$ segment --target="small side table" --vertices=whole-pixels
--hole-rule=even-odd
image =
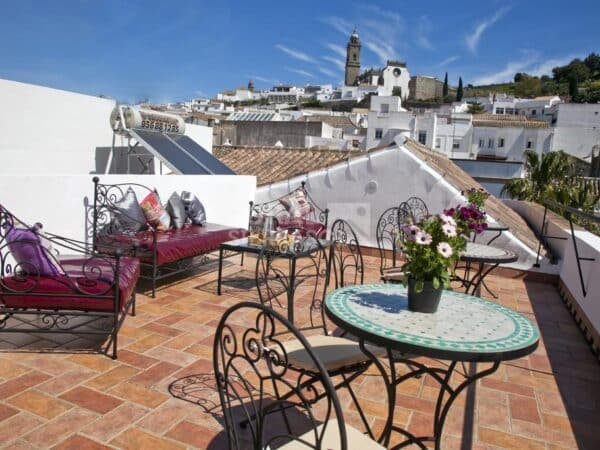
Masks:
[[[490,291],[485,282],[485,277],[493,270],[501,264],[505,264],[514,262],[518,260],[518,256],[513,252],[508,250],[487,245],[468,242],[466,248],[465,252],[461,254],[460,260],[466,262],[465,271],[465,276],[462,281],[466,289],[467,294],[475,295],[479,293],[481,285],[496,299],[497,295]],[[471,264],[477,264],[478,267],[474,275],[470,278]],[[484,265],[488,265],[487,270]]]
[[[488,223],[488,227],[487,227],[486,231],[497,232],[497,234],[490,239],[487,243],[487,245],[491,245],[494,241],[502,235],[502,233],[509,230],[509,227],[504,224],[500,222],[495,222],[497,223]],[[478,235],[474,233],[472,242],[475,243]]]

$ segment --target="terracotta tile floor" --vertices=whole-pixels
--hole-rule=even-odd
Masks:
[[[242,299],[256,298],[256,292],[243,287],[225,288],[225,295],[218,297],[211,290],[216,274],[214,267],[209,270],[162,288],[155,299],[139,294],[137,316],[127,318],[120,335],[119,360],[114,361],[102,355],[67,353],[74,349],[89,346],[89,341],[65,336],[0,335],[0,439],[0,447],[15,449],[48,448],[65,449],[92,449],[115,448],[133,449],[226,448],[216,393],[213,389],[211,354],[213,334],[222,310]],[[575,448],[600,449],[600,366],[586,345],[572,318],[564,307],[554,285],[491,276],[488,285],[501,296],[499,302],[521,312],[538,323],[544,341],[530,357],[504,363],[495,374],[483,380],[455,404],[449,415],[443,441],[443,448]],[[397,422],[414,432],[429,432],[431,413],[434,406],[435,385],[427,376],[402,385],[398,395]],[[380,427],[385,408],[374,377],[366,377],[359,383],[358,394],[374,425]],[[367,281],[377,281],[376,260],[368,258]],[[33,349],[57,346],[66,353],[24,352]],[[231,276],[242,268],[233,260],[224,272]],[[347,421],[354,423],[358,416],[352,407],[346,407]],[[244,270],[253,270],[253,259],[247,258]],[[349,402],[348,395],[340,395],[342,402]],[[183,385],[184,376],[191,385]]]

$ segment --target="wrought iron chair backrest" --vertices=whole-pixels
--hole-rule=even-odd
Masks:
[[[0,204],[0,301],[3,296],[15,296],[37,292],[43,276],[51,276],[43,273],[41,264],[51,264],[55,269],[60,277],[61,282],[75,294],[100,298],[113,298],[112,291],[118,281],[118,260],[94,254],[91,247],[85,243],[46,232],[41,235],[41,223],[37,229],[28,225]],[[82,255],[78,261],[77,267],[71,267],[71,264],[63,265],[58,255],[61,251]],[[37,239],[20,236],[15,239],[9,239],[8,234],[14,228],[31,230],[37,235]],[[15,251],[37,253],[39,257],[37,261],[33,260],[17,262],[12,254]],[[13,277],[19,282],[7,284],[6,277]],[[57,293],[46,293],[45,297],[60,296],[65,294]],[[74,269],[78,273],[77,278],[69,275]],[[98,289],[99,282],[103,288]]]
[[[303,256],[295,261],[280,251],[264,246],[257,259],[255,277],[260,303],[271,308],[276,307],[285,307],[280,300],[300,286],[308,283],[310,295],[309,314],[309,323],[302,326],[301,330],[320,329],[326,333],[324,313],[322,306],[327,286],[327,254],[322,241],[308,231],[297,228],[288,228],[288,234],[297,233],[303,236],[296,245],[296,249],[292,248],[287,252],[295,252]],[[306,299],[305,295],[294,295],[298,299]]]
[[[263,216],[267,215],[276,217],[281,213],[286,212],[286,209],[279,198],[268,202],[258,203],[250,202],[249,221],[249,230],[255,229],[254,222],[258,216]],[[320,223],[327,227],[328,225],[328,209],[323,209],[315,202],[306,188],[306,184],[303,180],[300,187],[289,193],[292,193],[298,190],[302,191],[311,207],[311,212],[304,218],[307,220]]]
[[[376,231],[376,237],[380,258],[380,272],[383,276],[384,270],[397,267],[400,247],[399,240],[401,241],[403,237],[400,227],[407,219],[407,209],[398,207],[392,207],[383,212],[378,221]]]
[[[235,305],[226,311],[218,324],[215,336],[213,352],[213,365],[230,449],[235,450],[276,448],[289,441],[294,441],[308,449],[322,449],[325,432],[339,432],[339,449],[347,450],[347,439],[342,411],[338,398],[326,370],[302,334],[283,316],[267,306],[251,302],[244,302]],[[301,343],[312,362],[321,374],[317,379],[289,369],[288,358],[281,340],[281,336],[291,337]],[[314,400],[323,391],[327,394],[317,404]],[[244,421],[248,424],[242,432],[239,424]],[[308,431],[312,431],[302,439],[299,437]],[[283,395],[289,400],[283,401]]]
[[[349,285],[363,284],[364,280],[364,267],[363,258],[359,242],[356,234],[351,225],[346,221],[342,219],[337,219],[331,227],[330,238],[332,245],[330,250],[331,268],[335,283],[334,288],[337,288]]]
[[[425,202],[421,198],[417,197],[410,197],[405,201],[401,203],[399,208],[407,213],[413,222],[416,223],[429,216],[428,208]]]

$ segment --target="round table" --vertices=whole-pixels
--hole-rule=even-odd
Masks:
[[[514,262],[518,260],[518,256],[513,252],[505,249],[472,242],[467,242],[466,249],[460,256],[460,260],[467,263],[465,267],[465,276],[461,281],[466,288],[466,292],[474,295],[479,293],[479,290],[482,284],[494,298],[498,298],[485,284],[484,279],[489,273],[501,264],[505,264]],[[478,268],[472,278],[470,275],[472,264],[477,264]]]
[[[487,225],[486,231],[497,232],[497,234],[490,239],[487,243],[487,245],[491,245],[494,241],[502,235],[502,233],[509,230],[509,227],[502,223],[498,222],[492,223],[488,222]],[[473,236],[472,242],[476,242],[476,238],[479,235],[475,233]]]
[[[395,284],[374,284],[368,285],[344,287],[331,292],[325,299],[325,311],[329,319],[342,329],[358,337],[361,348],[372,360],[383,376],[386,385],[388,406],[388,419],[379,440],[386,447],[393,431],[403,434],[406,438],[396,449],[414,443],[425,449],[423,441],[434,441],[436,448],[440,447],[443,426],[451,405],[460,393],[477,380],[496,371],[501,361],[520,358],[534,351],[538,345],[539,334],[535,325],[521,314],[495,303],[465,294],[451,291],[443,291],[438,311],[434,314],[417,313],[409,311],[406,287]],[[433,436],[416,436],[392,424],[397,384],[426,373],[439,383],[440,387],[434,415]],[[452,388],[451,377],[458,362],[489,362],[492,366],[479,372],[469,372],[461,383]],[[446,368],[430,367],[423,363],[397,356],[398,352],[452,361]],[[368,349],[364,343],[370,343],[385,347],[390,362],[388,370]],[[394,363],[405,363],[410,372],[400,375],[396,371]]]

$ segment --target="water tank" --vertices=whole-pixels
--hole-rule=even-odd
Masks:
[[[111,128],[120,134],[127,135],[127,129],[144,129],[153,131],[174,133],[179,134],[184,134],[185,130],[185,123],[182,117],[176,115],[158,111],[131,106],[119,105],[114,108],[110,116],[110,122]],[[121,116],[122,116],[124,123],[122,123]]]

